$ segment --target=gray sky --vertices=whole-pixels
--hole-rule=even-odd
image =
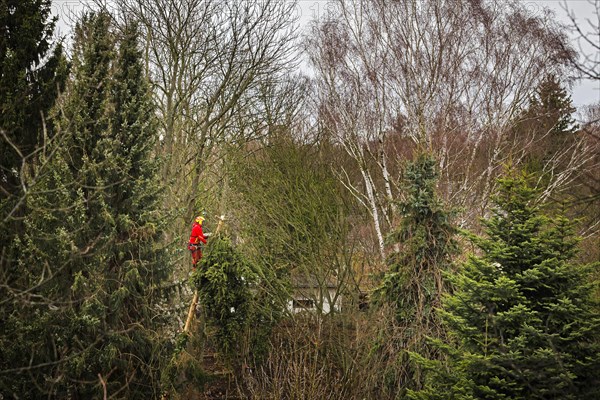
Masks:
[[[595,8],[591,2],[587,0],[569,0],[565,2],[564,0],[526,0],[525,3],[530,4],[534,10],[542,6],[547,7],[554,11],[558,20],[565,23],[570,22],[564,9],[565,4],[574,14],[580,26],[590,28],[585,19],[591,19],[595,26],[598,27],[599,16],[595,14]],[[571,94],[574,105],[579,106],[600,102],[600,81],[583,80],[575,83],[571,90]],[[594,34],[596,39],[600,40],[600,34],[594,32],[590,32],[586,29],[587,32]],[[587,50],[588,54],[592,54],[589,46],[582,49]],[[596,59],[600,62],[600,54],[596,54]],[[577,43],[574,48],[579,49]]]
[[[58,15],[60,19],[57,33],[61,36],[70,36],[70,25],[74,18],[83,9],[83,5],[90,0],[53,0],[53,14]],[[580,106],[600,102],[600,82],[593,82],[588,80],[578,82],[572,87],[571,93],[574,104],[579,107]],[[299,0],[297,10],[301,24],[305,24],[313,18],[323,17],[327,12],[327,0]],[[532,12],[541,12],[543,7],[547,7],[554,11],[558,20],[566,23],[568,20],[565,10],[560,6],[564,4],[564,0],[523,0],[523,2]],[[593,14],[594,8],[589,0],[568,0],[567,5],[574,12],[576,17],[581,23],[585,23],[584,20],[591,17],[597,22],[597,16]]]

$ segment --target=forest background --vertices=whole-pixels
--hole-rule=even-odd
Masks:
[[[0,395],[9,398],[321,398],[593,399],[600,394],[599,266],[600,254],[600,101],[574,107],[568,89],[579,82],[598,88],[600,80],[600,1],[590,1],[590,17],[558,21],[552,12],[516,1],[334,1],[300,32],[296,3],[279,1],[121,0],[94,3],[74,20],[73,37],[58,38],[50,0],[0,0],[0,158],[1,251],[0,256]],[[186,245],[192,220],[200,213],[206,214],[205,230],[212,233],[200,268],[192,273]],[[182,333],[194,292],[200,297],[192,328]]]

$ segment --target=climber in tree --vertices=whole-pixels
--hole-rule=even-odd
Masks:
[[[195,269],[197,264],[202,257],[202,244],[207,244],[206,236],[203,232],[202,225],[205,218],[201,216],[197,216],[193,225],[188,245],[188,249],[191,251],[192,259],[192,268]]]

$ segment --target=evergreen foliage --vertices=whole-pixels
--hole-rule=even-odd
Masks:
[[[160,243],[164,222],[160,212],[160,186],[156,176],[158,166],[151,153],[157,134],[150,89],[142,67],[136,27],[130,24],[119,41],[112,33],[110,15],[103,13],[87,15],[77,26],[74,46],[73,77],[57,110],[57,146],[39,174],[43,178],[28,199],[24,236],[13,245],[21,254],[17,268],[22,274],[18,291],[12,293],[12,305],[1,333],[2,348],[9,349],[2,358],[2,369],[14,369],[0,391],[30,398],[101,398],[104,389],[111,396],[128,399],[157,397],[161,361],[167,348],[159,332],[165,321],[158,314],[156,306],[161,300],[158,286],[168,275],[169,267]]]
[[[0,0],[0,217],[0,269],[9,288],[20,277],[14,266],[18,257],[18,251],[13,253],[9,245],[17,237],[23,234],[23,216],[26,211],[24,201],[32,170],[37,160],[39,151],[53,135],[52,123],[48,118],[48,113],[65,81],[68,69],[60,42],[53,47],[51,40],[56,20],[50,17],[50,0]],[[0,297],[5,298],[9,295],[4,289],[0,289]]]
[[[529,187],[525,176],[514,173],[499,181],[500,187],[491,216],[484,223],[487,236],[472,236],[473,241],[481,250],[481,256],[471,255],[462,271],[451,279],[456,291],[444,301],[443,319],[452,339],[449,344],[439,344],[449,356],[448,368],[422,359],[423,363],[432,369],[426,390],[412,394],[411,398],[426,399],[597,399],[600,395],[600,322],[597,305],[592,302],[589,266],[576,265],[571,261],[576,253],[577,240],[573,235],[573,224],[563,217],[552,218],[545,215],[536,203],[536,191]]]
[[[216,347],[221,358],[239,372],[241,366],[262,362],[268,351],[268,340],[275,325],[281,318],[283,311],[274,294],[265,289],[271,284],[267,280],[275,279],[270,272],[260,265],[251,262],[247,257],[243,256],[226,235],[219,234],[210,238],[198,270],[193,274],[192,279],[198,291],[199,301],[205,313],[208,326],[214,329]]]
[[[103,11],[87,14],[76,24],[68,63],[61,41],[52,39],[57,19],[51,16],[51,0],[0,0],[0,399],[133,399],[231,397],[234,384],[239,397],[313,399],[600,399],[600,343],[599,264],[577,265],[579,240],[569,219],[549,214],[570,199],[568,215],[587,216],[590,222],[579,228],[590,241],[588,259],[597,253],[597,168],[598,108],[590,107],[587,125],[576,125],[573,104],[560,76],[540,74],[559,70],[572,51],[548,13],[536,18],[513,1],[423,2],[417,9],[407,2],[393,2],[394,18],[383,1],[365,15],[362,2],[351,5],[339,0],[331,10],[344,24],[318,23],[308,49],[318,77],[282,76],[293,69],[291,8],[273,0],[257,5],[233,2],[119,0],[110,2],[120,20]],[[186,253],[180,220],[197,207],[226,214],[229,232],[210,235],[201,263],[188,281],[176,279],[189,270],[187,264],[173,275],[173,257]],[[478,205],[464,215],[466,224],[476,224],[473,215],[486,214],[484,235],[466,234],[477,249],[456,268],[453,259],[459,255],[453,213],[437,196],[439,171],[451,202]],[[189,282],[199,295],[197,328],[180,332],[172,315],[187,312],[182,296],[167,296]],[[511,159],[526,171],[523,175],[512,172],[498,182],[494,205],[487,204],[501,160]],[[421,152],[405,167],[401,188],[393,178],[412,148],[424,148],[444,155],[441,172],[433,153]],[[394,34],[411,53],[401,60],[393,43]],[[412,73],[416,65],[431,69],[433,80]],[[375,307],[363,307],[366,293],[374,294]],[[519,108],[525,95],[534,92],[524,110]],[[144,38],[130,17],[143,24]],[[155,154],[166,156],[169,165],[160,163]],[[179,243],[179,249],[169,253],[169,243]],[[440,55],[457,55],[449,63]],[[509,128],[506,116],[517,116]],[[553,201],[542,207],[539,198]]]
[[[391,353],[394,378],[388,378],[389,391],[393,391],[420,388],[422,384],[422,373],[419,366],[409,359],[409,351],[428,357],[437,357],[438,351],[426,341],[428,337],[444,339],[445,334],[436,311],[441,305],[442,295],[450,290],[442,275],[452,270],[452,257],[457,254],[457,245],[453,237],[457,231],[451,221],[452,213],[446,210],[436,194],[437,175],[435,158],[428,153],[420,153],[407,167],[404,174],[404,186],[406,194],[406,200],[397,204],[402,218],[400,223],[388,238],[388,244],[394,248],[388,258],[389,271],[385,274],[382,285],[377,291],[377,299],[382,304],[390,305],[393,311],[393,316],[387,329],[388,333],[382,337],[380,346],[383,350]]]
[[[227,361],[239,364],[248,354],[248,340],[250,327],[259,326],[261,321],[257,321],[256,307],[251,289],[258,277],[252,265],[234,249],[230,240],[222,235],[210,238],[205,254],[201,260],[199,270],[193,275],[193,280],[198,290],[199,300],[205,312],[207,323],[215,327],[217,347]]]
[[[66,77],[66,64],[60,43],[53,47],[51,40],[57,18],[49,19],[51,4],[51,0],[0,0],[0,116],[0,129],[8,139],[0,138],[0,201],[9,196],[17,194],[20,190],[20,179],[23,178],[21,168],[24,157],[30,157],[36,147],[42,145],[43,137],[42,127],[49,110],[56,98],[59,88],[63,84]]]
[[[515,128],[516,134],[525,138],[524,147],[529,150],[525,160],[525,170],[533,174],[544,175],[547,180],[551,174],[550,168],[555,175],[567,162],[574,149],[572,147],[577,141],[578,126],[573,116],[575,110],[570,96],[555,75],[548,75],[540,84],[531,98],[528,107],[521,114]]]
[[[548,75],[540,84],[530,102],[526,115],[536,120],[535,125],[540,133],[548,133],[554,136],[554,140],[561,140],[556,136],[565,136],[574,134],[577,130],[577,125],[575,120],[572,115],[576,110],[573,106],[572,101],[569,94],[555,75]]]

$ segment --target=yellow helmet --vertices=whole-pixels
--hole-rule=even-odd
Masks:
[[[197,216],[195,220],[195,222],[201,225],[204,220],[204,217],[200,216]]]

